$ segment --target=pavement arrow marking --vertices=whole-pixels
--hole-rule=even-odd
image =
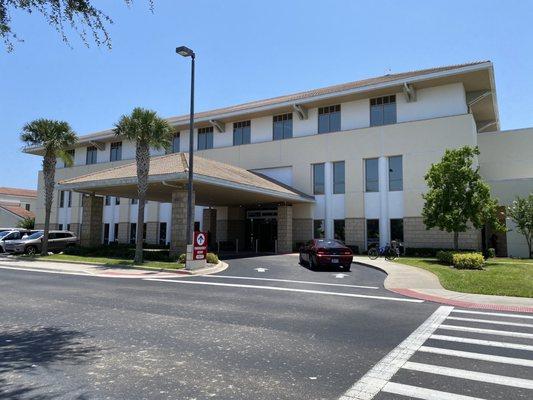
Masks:
[[[260,267],[258,268],[253,269],[256,270],[258,272],[265,272],[269,269]]]
[[[349,275],[341,273],[337,274],[336,273],[335,278],[337,278],[341,279],[347,276],[349,276]]]

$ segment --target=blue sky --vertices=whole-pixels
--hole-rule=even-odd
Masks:
[[[149,12],[147,0],[136,0],[130,9],[120,1],[97,0],[97,4],[116,21],[109,29],[113,42],[113,50],[94,47],[87,49],[75,35],[71,35],[72,49],[62,43],[58,34],[37,15],[13,14],[13,28],[25,42],[17,44],[13,53],[0,52],[0,134],[4,167],[0,171],[0,186],[36,188],[40,157],[22,154],[18,137],[23,123],[42,117],[67,120],[79,135],[110,128],[119,116],[138,106],[156,109],[162,117],[188,113],[189,63],[174,53],[176,45],[186,44],[196,50],[197,56],[197,111],[396,72],[488,59],[494,61],[501,122],[503,130],[533,126],[533,39],[530,26],[533,16],[533,1],[348,1],[278,0],[260,1],[155,0],[154,15]]]

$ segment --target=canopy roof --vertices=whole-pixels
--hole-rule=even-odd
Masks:
[[[194,178],[195,201],[196,205],[213,206],[240,205],[266,203],[285,203],[314,202],[314,198],[256,172],[252,172],[235,166],[195,156],[194,161]],[[129,198],[137,198],[137,182],[136,161],[124,165],[60,181],[58,185],[61,190],[73,190],[84,193],[93,193],[97,195],[108,195]],[[149,188],[147,194],[147,200],[166,202],[171,202],[172,192],[178,189],[185,189],[188,176],[188,155],[184,153],[176,153],[162,156],[152,157],[150,161]]]

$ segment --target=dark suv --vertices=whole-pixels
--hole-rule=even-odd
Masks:
[[[42,242],[44,231],[37,231],[24,239],[11,241],[5,243],[5,251],[9,253],[23,253],[31,255],[40,253],[42,246]],[[74,246],[77,242],[77,237],[72,232],[66,231],[49,231],[48,250],[54,253],[58,253],[70,246]]]

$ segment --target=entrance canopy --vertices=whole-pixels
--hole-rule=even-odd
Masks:
[[[193,179],[195,195],[195,204],[203,206],[217,206],[250,205],[264,203],[314,203],[314,198],[263,175],[227,164],[194,156],[194,174]],[[137,182],[136,161],[124,165],[77,177],[60,181],[58,185],[60,190],[72,190],[83,193],[131,198],[137,198]],[[172,191],[185,189],[188,177],[188,155],[184,153],[175,153],[168,155],[154,157],[150,159],[149,187],[147,193],[147,200],[163,202],[171,202]]]

